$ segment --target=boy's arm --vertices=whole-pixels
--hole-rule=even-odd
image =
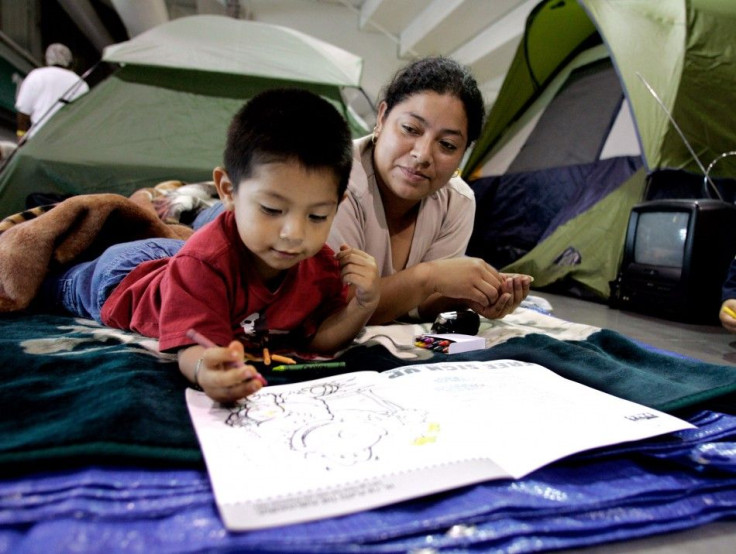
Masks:
[[[310,349],[319,352],[333,352],[344,346],[355,338],[360,331],[366,324],[378,305],[380,293],[380,279],[375,259],[365,252],[342,245],[336,256],[340,264],[343,282],[353,287],[353,294],[347,305],[341,310],[330,315],[318,328],[309,345]]]

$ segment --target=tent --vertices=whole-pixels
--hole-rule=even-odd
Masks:
[[[523,38],[483,130],[464,167],[464,175],[470,180],[478,198],[477,226],[468,251],[510,272],[532,273],[537,287],[551,287],[589,298],[606,299],[618,269],[630,207],[650,195],[655,176],[667,175],[665,183],[658,181],[658,195],[693,194],[690,175],[700,179],[714,160],[709,175],[724,177],[736,176],[736,157],[718,157],[736,148],[736,48],[736,4],[730,0],[626,0],[544,0],[529,14]],[[672,175],[683,175],[684,188]],[[695,195],[703,190],[699,183]]]
[[[0,205],[4,216],[24,209],[26,196],[31,193],[66,194],[113,192],[128,195],[137,189],[172,179],[195,182],[211,179],[212,168],[221,164],[227,126],[235,112],[250,97],[267,88],[286,86],[306,87],[332,102],[350,120],[355,137],[369,131],[351,114],[341,95],[343,88],[360,86],[362,58],[297,31],[278,26],[211,15],[199,15],[171,20],[125,42],[106,47],[102,58],[105,63],[119,66],[117,70],[73,103],[65,106],[17,151],[0,172]]]

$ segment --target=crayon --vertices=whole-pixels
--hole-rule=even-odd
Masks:
[[[195,341],[201,346],[205,348],[209,348],[218,347],[218,345],[194,329],[189,329],[187,332],[187,337]],[[260,381],[263,386],[267,386],[267,382],[265,379],[260,373],[256,373],[254,378]],[[231,362],[231,367],[240,367],[244,362]]]
[[[453,341],[445,339],[442,339],[425,335],[421,335],[415,338],[415,346],[436,352],[447,354],[449,353],[449,348]]]
[[[727,306],[723,306],[722,311],[726,313],[728,315],[733,318],[736,318],[736,313],[734,310]]]
[[[218,345],[197,331],[193,329],[189,329],[186,333],[187,337],[195,341],[196,343],[205,348],[213,348],[218,346]]]
[[[283,355],[275,354],[271,354],[271,360],[275,362],[281,362],[284,364],[296,364],[297,362],[293,359],[289,357]]]
[[[295,370],[318,369],[346,368],[346,362],[316,362],[314,363],[294,364],[280,365],[272,368],[273,371],[288,371]]]

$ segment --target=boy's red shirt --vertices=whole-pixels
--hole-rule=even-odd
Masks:
[[[159,340],[159,350],[166,351],[194,344],[186,335],[188,328],[195,328],[218,344],[226,345],[235,338],[248,340],[244,326],[250,330],[259,319],[258,327],[265,325],[269,333],[269,346],[277,350],[281,342],[290,349],[297,349],[311,336],[326,317],[346,305],[347,288],[342,282],[339,265],[332,250],[326,246],[316,255],[290,268],[276,291],[269,290],[249,262],[250,258],[238,235],[232,212],[227,211],[192,235],[174,257],[142,263],[123,279],[103,305],[101,315],[104,324],[115,328],[128,329]]]

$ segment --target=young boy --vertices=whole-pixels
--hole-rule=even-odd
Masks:
[[[228,131],[223,167],[214,168],[213,179],[226,210],[184,242],[167,239],[142,240],[109,247],[97,260],[76,265],[44,286],[67,311],[116,327],[158,338],[161,351],[178,351],[179,371],[216,401],[231,402],[260,390],[260,376],[253,366],[243,365],[245,346],[261,347],[260,340],[266,336],[270,347],[330,353],[351,341],[371,316],[379,301],[378,271],[373,257],[344,245],[336,255],[325,244],[333,218],[346,189],[352,163],[352,143],[347,124],[334,107],[318,96],[296,88],[265,91],[251,99],[235,116]],[[191,328],[221,347],[204,348],[186,335]],[[347,286],[354,286],[354,295],[348,303]]]

